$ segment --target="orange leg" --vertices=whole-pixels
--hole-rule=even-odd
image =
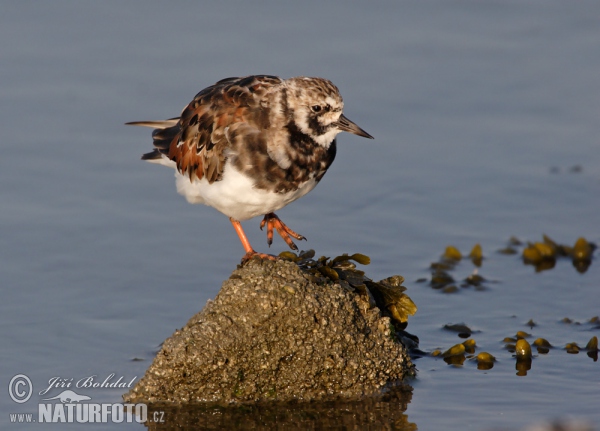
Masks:
[[[246,262],[255,256],[265,259],[274,260],[278,257],[254,251],[250,244],[248,239],[245,234],[243,230],[240,222],[230,217],[230,220],[239,237],[242,244],[246,253],[242,259],[242,262]]]
[[[278,216],[273,213],[270,213],[265,215],[260,225],[260,229],[262,230],[266,224],[267,228],[267,240],[269,247],[272,243],[273,235],[273,228],[275,228],[279,234],[288,245],[291,249],[297,251],[298,247],[294,243],[290,237],[291,236],[299,240],[306,240],[306,238],[292,230],[279,219]]]

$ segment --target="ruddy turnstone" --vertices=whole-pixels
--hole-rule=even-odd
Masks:
[[[143,155],[141,159],[175,168],[177,190],[192,204],[202,203],[211,206],[228,216],[241,241],[246,253],[243,261],[257,255],[263,258],[275,259],[270,255],[255,252],[242,229],[240,222],[260,215],[264,216],[259,228],[267,227],[267,243],[271,246],[274,228],[292,250],[298,249],[290,237],[300,240],[306,239],[285,225],[274,213],[312,190],[325,174],[336,155],[336,135],[343,131],[372,139],[374,138],[342,114],[343,102],[337,86],[325,79],[310,77],[297,77],[284,80],[268,74],[224,79],[200,91],[178,117],[163,121],[145,121],[126,123],[133,125],[152,127],[154,150]]]

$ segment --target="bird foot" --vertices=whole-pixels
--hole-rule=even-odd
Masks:
[[[243,257],[241,262],[243,266],[244,265],[255,257],[257,257],[261,259],[270,260],[274,261],[279,260],[279,257],[272,255],[257,252],[253,250],[254,251],[247,252]]]
[[[278,216],[273,213],[270,213],[265,215],[260,225],[260,229],[263,230],[264,226],[267,225],[267,242],[270,247],[273,239],[273,229],[275,228],[279,234],[292,250],[297,251],[298,247],[294,243],[290,237],[291,236],[298,240],[306,240],[306,238],[292,230],[280,220]]]

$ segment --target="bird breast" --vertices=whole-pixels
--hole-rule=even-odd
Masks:
[[[278,210],[306,194],[314,188],[318,182],[314,177],[300,184],[293,190],[282,192],[257,188],[253,180],[243,173],[236,169],[231,165],[227,165],[220,181],[210,183],[205,179],[190,181],[189,177],[182,175],[176,171],[175,175],[176,179],[177,191],[186,198],[189,203],[196,204],[203,204],[213,207],[227,216],[242,221]]]

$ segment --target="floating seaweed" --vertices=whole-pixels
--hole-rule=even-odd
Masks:
[[[432,273],[430,284],[432,288],[437,289],[441,289],[455,282],[454,278],[444,270],[439,269]]]
[[[556,263],[556,250],[549,244],[542,242],[536,242],[534,243],[529,243],[527,247],[523,249],[522,255],[524,263],[535,266],[536,272],[552,269]]]
[[[514,246],[519,246],[523,244],[523,242],[515,236],[511,236],[509,239],[509,245]]]
[[[586,350],[591,351],[598,351],[598,340],[597,336],[593,336],[587,344],[585,348]]]
[[[448,245],[441,257],[440,261],[430,263],[431,274],[430,285],[431,287],[444,293],[455,293],[460,290],[452,276],[448,273],[455,268],[463,258],[462,254],[455,246]],[[483,290],[483,283],[487,280],[479,274],[477,268],[459,285],[464,288],[473,286],[478,290]],[[481,244],[476,244],[470,252],[469,257],[475,266],[480,267],[483,259]]]
[[[472,354],[475,352],[476,343],[474,339],[469,339],[461,343],[464,345],[466,354],[467,353]]]
[[[580,348],[578,344],[574,342],[570,343],[567,343],[565,346],[565,350],[570,354],[578,354],[580,350]]]
[[[592,255],[595,248],[595,244],[589,243],[585,238],[581,237],[576,241],[571,251],[572,263],[575,268],[581,273],[586,272],[591,263]]]
[[[431,287],[444,293],[455,293],[464,288],[474,287],[475,290],[485,290],[488,280],[478,273],[478,268],[481,267],[483,256],[481,244],[475,244],[468,256],[476,267],[471,274],[464,279],[458,284],[454,278],[449,272],[455,269],[459,264],[463,257],[462,253],[455,247],[451,245],[447,246],[439,261],[430,263],[431,274],[430,285]],[[504,251],[511,254],[518,253],[515,249]],[[514,238],[512,243],[520,245],[520,241]]]
[[[459,288],[455,285],[448,285],[441,289],[441,292],[444,293],[454,293],[458,292]]]
[[[480,288],[486,280],[483,276],[479,275],[477,269],[475,269],[472,274],[471,274],[467,277],[464,280],[464,287],[473,286],[477,288]]]
[[[552,346],[546,339],[542,338],[538,338],[531,344],[535,346],[539,354],[547,354]]]
[[[462,338],[469,338],[473,332],[473,331],[470,327],[463,323],[460,323],[456,324],[447,324],[443,326],[443,329],[445,329],[450,331],[457,332],[459,337]]]
[[[551,348],[552,346],[549,342],[549,341],[543,338],[537,338],[532,344],[537,347],[542,347]]]
[[[441,356],[445,358],[449,357],[454,356],[464,355],[464,354],[466,350],[465,345],[461,343],[460,343],[453,346],[447,350]]]
[[[455,265],[447,262],[448,261],[444,261],[440,262],[432,262],[430,265],[430,269],[433,271],[448,271],[453,269]]]
[[[495,362],[496,360],[496,358],[494,356],[487,352],[481,352],[476,356],[476,360],[479,362]]]
[[[598,347],[598,340],[597,336],[593,336],[587,344],[585,348],[587,351],[587,356],[591,358],[596,362],[598,359],[599,348]]]
[[[482,249],[481,245],[478,242],[473,248],[470,253],[469,256],[474,265],[478,267],[481,267],[483,258]]]
[[[458,262],[462,259],[462,255],[460,251],[455,247],[450,245],[446,247],[444,254],[442,255],[442,259],[446,261],[454,262]]]
[[[518,331],[516,334],[516,340],[523,339],[531,337],[531,334],[529,334],[523,331]]]
[[[506,255],[514,255],[518,253],[518,250],[511,246],[508,246],[504,248],[498,250],[498,253]]]
[[[586,272],[591,263],[593,254],[596,247],[595,244],[588,242],[585,238],[581,237],[577,240],[573,246],[559,244],[544,233],[542,242],[537,242],[529,243],[522,251],[522,257],[525,264],[534,266],[537,272],[554,268],[558,258],[565,257],[570,258],[574,267],[581,273]],[[500,251],[501,253],[510,254],[515,250],[510,246]]]
[[[532,352],[531,347],[528,341],[524,339],[518,339],[515,348],[515,352],[517,359],[530,359],[532,356]]]
[[[480,370],[488,370],[492,368],[496,359],[494,356],[487,352],[481,352],[474,358],[477,362],[477,368]]]

